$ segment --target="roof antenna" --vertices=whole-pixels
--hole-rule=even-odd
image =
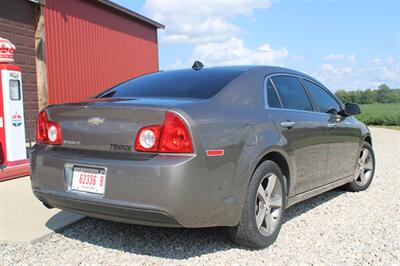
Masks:
[[[192,67],[193,70],[197,71],[201,70],[204,66],[202,62],[198,61],[195,61]]]

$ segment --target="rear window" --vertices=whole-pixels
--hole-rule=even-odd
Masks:
[[[238,69],[215,68],[213,69],[203,69],[199,71],[195,71],[191,69],[169,71],[163,72],[158,72],[135,78],[116,86],[100,95],[97,97],[105,98],[109,97],[118,98],[146,97],[165,98],[197,98],[206,99],[211,97],[218,93],[222,88],[245,71],[246,70]]]

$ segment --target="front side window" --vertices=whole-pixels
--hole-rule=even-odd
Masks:
[[[267,86],[266,90],[267,96],[268,106],[274,108],[281,108],[281,106],[279,100],[279,99],[273,86],[270,79],[269,78],[267,82]]]
[[[16,101],[21,100],[21,94],[20,81],[18,80],[9,80],[9,81],[10,99]]]
[[[283,76],[276,76],[271,78],[277,90],[280,97],[282,103],[282,107],[288,109],[292,109],[306,111],[312,111],[312,106],[308,97],[301,83],[298,78],[290,76],[286,76],[282,75]]]
[[[341,108],[337,101],[322,88],[316,84],[307,80],[303,80],[303,82],[306,87],[315,101],[315,102],[318,107],[320,112],[325,113],[338,114],[336,113],[340,112]]]

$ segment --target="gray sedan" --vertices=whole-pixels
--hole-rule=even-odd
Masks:
[[[266,247],[276,239],[281,227],[285,210],[292,205],[336,187],[343,187],[351,191],[360,191],[368,188],[374,176],[375,162],[370,133],[367,127],[352,116],[361,112],[356,104],[343,104],[317,80],[305,74],[285,68],[265,66],[246,66],[203,68],[197,63],[192,69],[158,72],[131,79],[82,102],[49,106],[39,114],[37,125],[37,143],[34,147],[31,160],[33,193],[48,207],[55,207],[102,219],[154,226],[194,228],[224,226],[235,242],[254,248]]]

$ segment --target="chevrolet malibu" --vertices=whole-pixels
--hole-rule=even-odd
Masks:
[[[158,72],[131,79],[82,102],[48,106],[39,115],[37,123],[37,141],[31,156],[32,188],[35,196],[49,208],[55,207],[106,220],[154,226],[195,228],[224,226],[236,243],[255,248],[263,248],[275,241],[282,225],[285,209],[301,201],[337,187],[343,187],[351,191],[361,191],[368,188],[374,176],[375,162],[370,133],[367,127],[352,116],[361,112],[357,104],[343,104],[325,87],[312,77],[290,69],[266,66],[246,66],[203,68],[195,65],[192,69]]]

